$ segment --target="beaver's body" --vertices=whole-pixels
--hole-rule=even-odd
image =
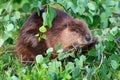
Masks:
[[[55,8],[56,13],[56,17],[54,19],[52,23],[52,28],[46,30],[48,31],[45,33],[47,37],[45,40],[43,39],[39,42],[36,36],[35,35],[39,33],[39,26],[40,28],[43,24],[43,20],[42,17],[37,15],[37,12],[32,14],[25,23],[22,28],[19,35],[18,41],[16,45],[16,50],[19,58],[23,60],[21,61],[32,61],[34,60],[36,55],[40,54],[44,54],[46,50],[50,47],[53,47],[55,49],[56,46],[60,43],[62,43],[62,48],[65,49],[73,45],[75,45],[81,47],[82,47],[87,44],[91,41],[91,33],[86,23],[77,19],[75,19],[70,16],[66,13],[60,10],[56,9]],[[42,15],[42,12],[41,13]]]

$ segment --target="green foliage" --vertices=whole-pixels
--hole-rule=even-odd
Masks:
[[[47,11],[42,14],[43,22],[43,24],[39,29],[40,32],[45,33],[47,31],[46,27],[47,25],[50,29],[52,26],[52,22],[53,20],[56,15],[56,13],[53,8],[49,7],[47,7]],[[44,34],[43,33],[41,37],[40,35],[40,38],[46,39],[46,35]]]
[[[43,22],[44,20],[43,25],[44,26],[48,26],[50,29],[52,26],[52,22],[54,18],[56,15],[56,13],[53,8],[48,7],[47,10],[47,12],[44,12],[42,16],[43,18]]]
[[[46,26],[41,26],[39,29],[39,31],[43,33],[47,31],[48,30],[44,27]]]
[[[0,54],[0,80],[120,80],[120,0],[40,0],[42,1],[34,0],[0,0]],[[76,18],[82,19],[86,21],[91,29],[92,29],[93,36],[97,36],[99,40],[99,43],[94,47],[96,48],[89,51],[85,54],[81,54],[81,49],[77,54],[77,56],[74,55],[74,51],[64,53],[62,48],[61,47],[61,42],[56,48],[58,55],[59,56],[55,59],[50,61],[50,57],[53,52],[53,48],[49,48],[46,52],[47,53],[47,57],[43,57],[42,55],[37,55],[35,64],[30,66],[26,66],[18,61],[18,60],[13,51],[18,35],[18,33],[20,29],[30,14],[31,13],[35,11],[39,12],[43,7],[44,6],[48,7],[47,8],[47,12],[46,12],[42,15],[44,22],[43,26],[38,30],[43,33],[40,37],[45,38],[47,36],[43,34],[47,31],[47,25],[50,29],[52,25],[52,21],[56,15],[52,7],[61,9],[65,11],[70,15]],[[68,56],[72,61],[67,60]]]

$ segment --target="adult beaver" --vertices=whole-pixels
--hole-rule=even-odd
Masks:
[[[39,28],[40,27],[43,25],[42,13],[46,11],[47,10],[40,11],[40,17],[37,13],[37,12],[32,13],[28,19],[25,23],[20,31],[18,39],[16,46],[16,50],[19,58],[23,61],[34,61],[35,57],[39,54],[43,54],[44,55],[46,50],[50,47],[54,47],[53,48],[55,51],[55,47],[60,43],[62,43],[62,49],[66,49],[73,46],[73,45],[78,47],[81,48],[88,44],[92,42],[91,32],[88,27],[86,23],[78,19],[75,19],[70,16],[65,12],[58,9],[54,9],[56,13],[56,15],[52,23],[52,28],[48,28],[47,31],[46,33],[45,31],[46,37],[47,35],[46,39],[43,39],[39,42],[37,37],[35,35],[40,33]]]

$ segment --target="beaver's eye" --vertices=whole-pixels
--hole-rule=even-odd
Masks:
[[[74,31],[77,33],[79,33],[79,30],[77,29]]]
[[[68,24],[67,23],[62,26],[65,28],[67,28]]]

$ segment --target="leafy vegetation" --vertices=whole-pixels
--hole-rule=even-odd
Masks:
[[[120,80],[120,0],[40,0],[42,1],[34,0],[0,0],[0,53],[0,80]],[[90,50],[85,54],[81,54],[81,49],[78,53],[77,57],[74,56],[74,52],[69,52],[65,55],[62,49],[60,49],[60,44],[57,48],[59,54],[58,58],[51,61],[50,62],[49,58],[53,50],[54,49],[50,48],[45,52],[49,55],[46,57],[41,56],[43,55],[39,55],[36,57],[36,61],[34,65],[29,66],[25,66],[21,63],[18,60],[15,53],[14,52],[14,48],[18,35],[18,33],[20,29],[30,14],[31,13],[35,11],[39,11],[44,6],[58,8],[64,10],[69,13],[69,14],[75,18],[83,19],[84,20],[88,23],[89,27],[92,31],[93,35],[98,37],[99,41],[99,42],[95,47],[95,49]],[[52,17],[48,22],[47,24],[44,20],[44,24],[40,31],[44,33],[45,31],[45,25],[51,25]],[[65,57],[69,57],[68,56],[74,57],[72,61],[66,61]],[[43,17],[45,19],[45,16],[51,15],[51,13],[49,14],[45,13]],[[64,61],[59,61],[62,60]]]

